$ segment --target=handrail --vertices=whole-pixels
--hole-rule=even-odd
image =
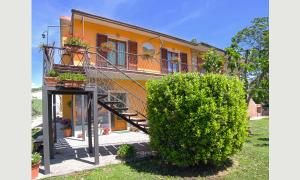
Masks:
[[[128,78],[133,81],[137,84],[143,89],[146,91],[146,89],[139,83],[135,80],[130,77],[116,66],[112,63],[109,61],[103,56],[97,52],[92,52],[88,51],[89,53],[98,55],[99,56],[112,66],[117,70]]]

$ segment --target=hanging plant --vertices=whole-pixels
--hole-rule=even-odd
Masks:
[[[142,58],[146,60],[153,59],[154,57],[155,52],[153,51],[146,51],[145,49],[143,55],[142,53]]]
[[[101,50],[105,52],[110,52],[114,50],[115,50],[115,49],[114,45],[110,42],[105,42],[101,44]]]
[[[175,63],[174,64],[179,62],[179,57],[177,56],[173,56],[171,59],[171,63]]]

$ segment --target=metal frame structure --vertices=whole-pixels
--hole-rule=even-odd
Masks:
[[[53,126],[53,121],[55,125],[55,106],[53,106],[53,101],[56,95],[61,95],[66,94],[73,95],[75,94],[80,95],[84,95],[88,96],[88,102],[89,102],[87,111],[88,111],[87,122],[88,120],[88,145],[89,153],[94,153],[94,162],[97,166],[99,163],[99,154],[98,129],[97,106],[97,87],[86,87],[83,89],[69,89],[57,87],[50,87],[44,85],[42,89],[43,105],[43,142],[44,160],[45,174],[50,174],[50,163],[51,165],[50,159],[54,159],[53,147],[57,137],[53,131],[54,129],[56,132],[56,128],[57,127]],[[93,125],[94,147],[92,141],[92,122]],[[93,120],[91,117],[92,109],[93,105]]]

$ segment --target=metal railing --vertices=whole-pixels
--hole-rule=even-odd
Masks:
[[[44,46],[43,49],[44,54],[43,55],[44,59],[43,64],[43,78],[54,65],[79,66],[83,68],[87,77],[86,85],[97,86],[99,93],[109,94],[106,100],[112,100],[110,98],[121,102],[120,106],[129,108],[129,111],[138,113],[139,116],[146,118],[146,99],[147,93],[145,87],[144,81],[139,80],[129,73],[134,73],[138,74],[142,72],[142,76],[139,76],[139,79],[145,75],[153,75],[149,78],[156,76],[160,77],[165,74],[177,72],[200,72],[201,69],[196,65],[191,65],[179,62],[173,62],[169,60],[155,59],[155,58],[144,60],[141,62],[137,62],[137,66],[130,66],[127,60],[122,65],[112,62],[98,52],[96,48],[84,49],[79,50],[75,53],[70,49],[51,46]],[[126,93],[126,102],[116,96],[119,93]],[[143,80],[146,80],[150,77],[148,77]]]

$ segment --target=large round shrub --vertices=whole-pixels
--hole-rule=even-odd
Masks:
[[[247,107],[245,97],[245,93],[243,89],[243,85],[237,77],[233,77],[215,74],[200,75],[197,73],[187,73],[185,74],[176,74],[163,77],[161,80],[152,80],[147,83],[148,118],[150,129],[150,144],[153,149],[159,152],[164,159],[179,166],[186,166],[195,165],[199,163],[212,163],[217,164],[226,159],[231,155],[240,150],[245,140],[247,133]]]

